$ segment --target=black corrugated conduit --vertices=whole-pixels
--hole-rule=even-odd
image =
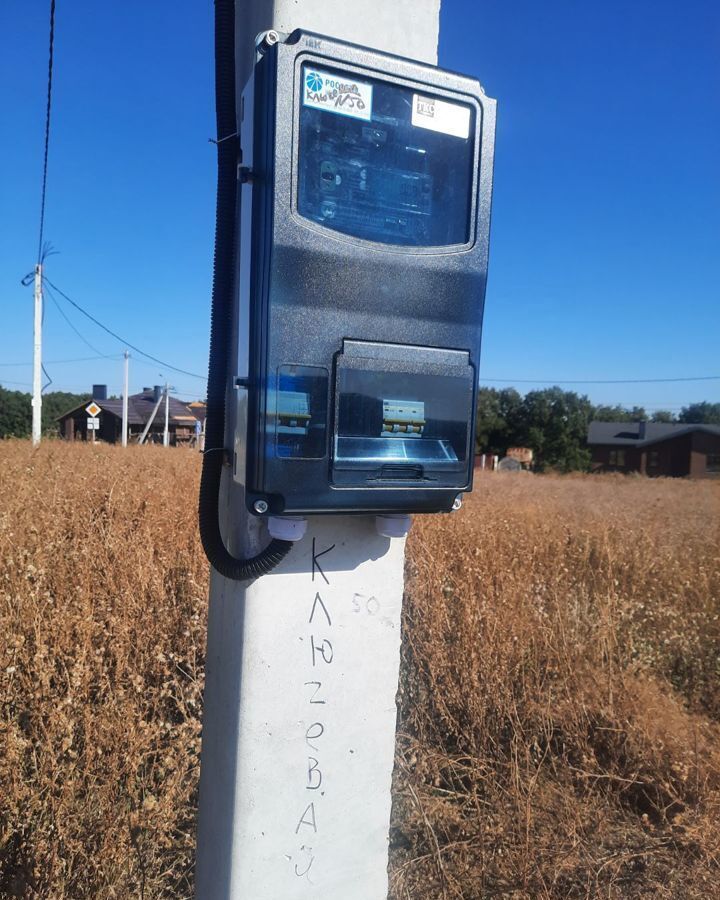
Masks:
[[[235,232],[238,150],[235,81],[235,0],[215,0],[215,78],[218,168],[214,260],[206,427],[206,447],[203,459],[199,505],[199,529],[204,550],[212,566],[224,577],[234,580],[246,580],[258,577],[272,570],[289,552],[293,543],[274,539],[259,555],[246,559],[239,559],[229,553],[223,541],[219,523],[219,498],[224,452],[225,426],[225,397],[233,319],[234,283],[237,244]]]

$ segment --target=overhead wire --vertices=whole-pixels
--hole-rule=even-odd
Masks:
[[[110,355],[102,354],[100,355],[77,358],[52,360],[48,360],[47,363],[54,365],[90,361],[100,359],[123,359],[119,354]],[[20,362],[14,363],[0,362],[0,367],[19,367],[32,366],[33,362]]]
[[[158,366],[153,362],[149,361],[146,359],[134,359],[134,361],[137,365],[145,367],[149,369],[155,369],[158,375],[162,375],[162,373],[158,371]],[[203,376],[203,380],[207,381],[207,378]],[[198,378],[201,376],[193,376]]]
[[[42,264],[43,256],[43,238],[45,214],[50,133],[51,115],[54,43],[55,9],[55,0],[51,0],[50,5],[49,40],[48,74],[47,89],[45,134],[43,171],[41,197],[40,217],[38,247],[38,264]]]
[[[37,260],[40,265],[51,251],[50,246],[43,244],[47,193],[48,167],[51,125],[55,22],[56,0],[50,0],[48,69],[44,148]],[[132,349],[137,353],[170,370],[205,381],[205,377],[172,365],[140,349],[122,338],[90,314],[43,275],[43,281],[52,301],[69,326],[82,341],[101,358],[111,358],[110,354],[103,354],[82,335],[65,313],[50,289],[51,288],[88,318],[114,338]],[[48,380],[42,390],[46,390],[53,382],[44,364],[41,364],[43,372]]]
[[[40,394],[42,395],[53,382],[52,378],[47,370],[45,363],[41,357],[40,364],[41,371],[47,380],[45,384],[40,386]],[[41,302],[41,328],[44,328],[46,308],[45,304]],[[41,259],[44,259],[48,248],[43,247]]]
[[[106,355],[104,354],[82,335],[82,334],[75,326],[62,308],[50,287],[46,284],[46,291],[60,314],[72,330],[80,339],[83,343],[101,357]]]
[[[38,265],[42,264],[46,256],[52,252],[49,245],[44,247],[43,241],[47,191],[47,183],[49,152],[51,119],[54,48],[55,16],[55,0],[51,0],[49,16],[49,42],[46,108],[43,165],[37,259]],[[40,364],[42,372],[47,380],[41,388],[40,394],[44,393],[53,382],[42,360]],[[43,308],[43,321],[44,319],[44,306]]]
[[[479,383],[526,384],[560,385],[565,384],[637,384],[705,381],[720,380],[720,375],[708,375],[706,376],[691,376],[667,378],[632,379],[600,379],[596,380],[580,379],[507,379],[491,378],[480,376]]]
[[[134,345],[106,326],[65,293],[47,277],[43,275],[43,281],[53,289],[62,297],[91,321],[107,333],[124,345],[144,357],[168,369],[204,381],[208,380],[206,377],[172,365],[142,350],[138,347]]]
[[[41,394],[45,392],[48,387],[53,383],[53,379],[49,374],[46,368],[44,363],[41,362],[41,369],[43,373],[47,379],[47,381],[41,388]]]

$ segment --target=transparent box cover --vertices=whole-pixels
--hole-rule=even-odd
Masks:
[[[423,247],[466,244],[470,238],[470,220],[475,111],[471,106],[421,94],[398,84],[321,70],[305,65],[302,70],[297,211],[309,220],[333,230],[367,240],[389,244]]]
[[[469,447],[469,425],[471,418],[472,384],[468,375],[443,375],[377,369],[339,369],[337,381],[337,418],[334,446],[333,468],[336,480],[346,484],[386,481],[462,481],[465,477]]]

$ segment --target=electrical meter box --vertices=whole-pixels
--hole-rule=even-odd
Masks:
[[[265,49],[242,96],[239,240],[237,413],[235,427],[234,478],[245,484],[248,509],[267,508],[268,514],[431,512],[451,510],[458,493],[471,489],[478,366],[487,266],[496,104],[475,80],[437,68],[308,33],[296,32]]]

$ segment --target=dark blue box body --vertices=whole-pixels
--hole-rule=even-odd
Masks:
[[[286,41],[275,44],[255,66],[253,96],[252,199],[248,395],[246,472],[235,475],[246,483],[248,508],[260,497],[268,502],[270,514],[449,511],[458,493],[471,489],[477,378],[487,267],[495,117],[495,104],[474,80],[436,68],[297,31]]]

